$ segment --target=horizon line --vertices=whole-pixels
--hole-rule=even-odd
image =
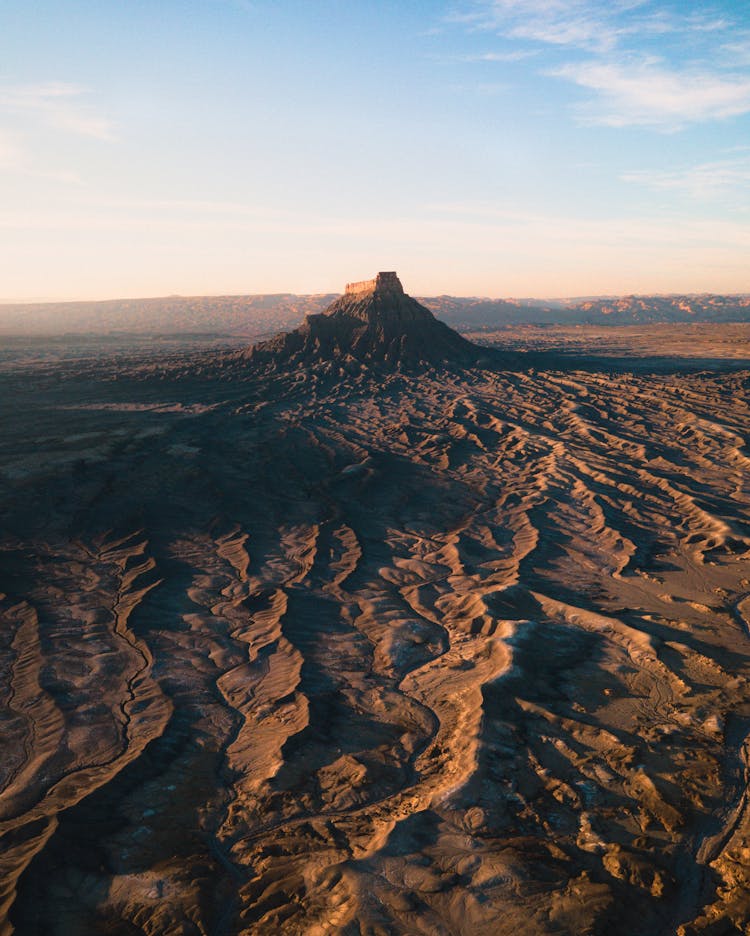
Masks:
[[[124,295],[95,298],[58,298],[42,297],[20,298],[0,298],[0,308],[10,306],[65,305],[107,303],[111,302],[204,299],[217,299],[284,296],[307,298],[344,295],[344,291],[322,291],[296,292],[286,291],[257,292],[173,293],[153,295]],[[497,296],[453,293],[411,294],[417,299],[453,298],[458,299],[473,299],[497,302],[567,302],[629,298],[654,298],[716,296],[738,298],[750,298],[750,292],[730,292],[713,290],[673,291],[663,292],[587,293],[563,296],[559,295],[547,296],[539,295],[513,296],[507,295]]]

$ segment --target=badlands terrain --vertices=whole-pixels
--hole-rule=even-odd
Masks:
[[[0,933],[26,936],[302,934],[525,934],[746,934],[750,925],[750,810],[747,799],[750,712],[750,435],[748,333],[742,326],[697,325],[688,342],[671,332],[503,331],[472,345],[403,293],[394,275],[357,286],[291,334],[246,350],[169,344],[124,349],[62,342],[6,344],[0,359],[0,728]]]

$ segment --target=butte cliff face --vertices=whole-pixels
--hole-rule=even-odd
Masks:
[[[295,330],[254,346],[249,353],[250,360],[276,367],[304,366],[328,362],[384,365],[388,368],[409,367],[421,364],[472,363],[483,352],[452,329],[436,319],[428,309],[406,294],[395,272],[381,272],[372,280],[348,284],[345,293],[320,314],[308,315],[302,325]]]

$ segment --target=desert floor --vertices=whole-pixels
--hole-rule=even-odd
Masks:
[[[513,353],[473,369],[360,375],[342,372],[260,375],[216,349],[76,346],[75,341],[8,343],[0,355],[0,737],[0,933],[49,936],[105,934],[524,934],[745,934],[750,924],[750,809],[746,798],[750,730],[750,329],[716,325],[682,334],[653,330],[507,330],[481,339]]]

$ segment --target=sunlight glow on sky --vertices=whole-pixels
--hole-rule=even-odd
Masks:
[[[268,2],[264,0],[65,0],[5,0],[0,18],[0,301],[169,295],[341,291],[345,282],[394,268],[413,295],[564,296],[661,292],[750,292],[750,5],[744,0],[461,0]]]

